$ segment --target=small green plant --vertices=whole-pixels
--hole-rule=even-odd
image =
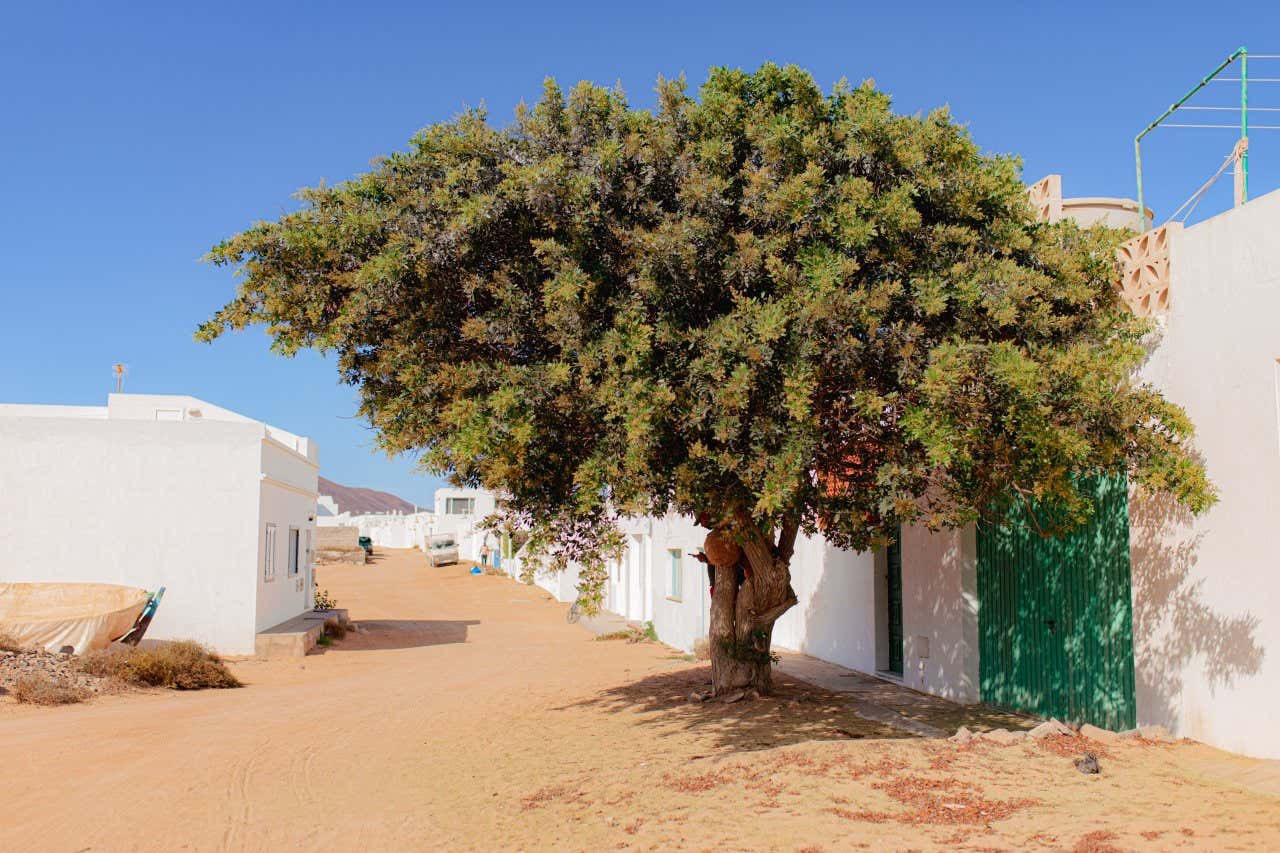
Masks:
[[[322,633],[317,639],[317,645],[324,647],[331,646],[334,642],[332,637],[326,633]]]
[[[656,642],[657,638],[652,622],[645,622],[643,629],[631,625],[619,630],[597,636],[596,640],[601,641],[624,640],[629,643]]]
[[[89,691],[65,681],[42,674],[25,675],[18,679],[13,689],[13,694],[17,702],[40,705],[62,705],[80,703],[89,697]]]
[[[317,584],[315,588],[314,601],[314,611],[321,611],[337,609],[338,604],[336,600],[325,590],[320,589]]]

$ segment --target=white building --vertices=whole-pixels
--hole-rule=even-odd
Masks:
[[[167,590],[147,637],[159,639],[196,639],[229,656],[254,654],[256,635],[312,608],[312,547],[317,495],[317,449],[306,439],[189,396],[112,394],[104,407],[0,404],[0,514],[5,526],[4,547],[0,549],[0,581],[104,582]]]
[[[434,495],[434,511],[369,513],[355,514],[346,511],[329,496],[320,496],[317,508],[317,526],[351,526],[359,529],[359,535],[369,537],[375,547],[398,548],[417,548],[425,552],[429,538],[439,535],[450,535],[457,539],[460,559],[479,561],[484,545],[489,544],[492,553],[501,551],[497,534],[480,529],[480,523],[495,512],[498,501],[493,493],[479,489],[440,488]]]
[[[1142,376],[1187,410],[1197,429],[1196,444],[1222,500],[1196,520],[1162,500],[1138,500],[1124,491],[1100,492],[1099,517],[1070,546],[1042,542],[1039,563],[1015,565],[1001,549],[1000,528],[932,534],[921,528],[904,529],[897,546],[874,553],[843,552],[819,538],[800,538],[791,569],[798,603],[775,624],[774,643],[959,702],[983,701],[1121,726],[1159,724],[1175,733],[1248,755],[1280,759],[1280,732],[1270,719],[1280,692],[1280,611],[1269,603],[1280,599],[1276,522],[1280,506],[1280,241],[1280,192],[1274,192],[1193,226],[1158,229],[1129,244],[1123,295],[1136,311],[1159,317],[1160,331]],[[688,651],[707,630],[709,606],[706,567],[693,558],[707,533],[685,517],[627,521],[628,553],[611,567],[604,607],[637,622],[651,622],[661,640]],[[1120,211],[1136,218],[1136,205],[1121,199],[1051,200],[1059,213],[1093,221]],[[535,580],[563,602],[575,600],[577,576],[571,572]],[[506,565],[518,574],[519,557]]]
[[[434,497],[434,513],[430,529],[424,533],[424,537],[446,534],[454,536],[458,542],[460,558],[479,562],[484,545],[488,544],[493,552],[500,553],[496,535],[480,529],[480,523],[494,513],[497,507],[497,497],[491,492],[480,489],[441,488],[436,490]],[[419,547],[425,548],[424,542],[419,542]]]

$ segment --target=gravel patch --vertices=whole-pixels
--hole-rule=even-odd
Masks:
[[[70,686],[96,694],[116,692],[120,686],[112,679],[98,677],[80,671],[77,666],[78,658],[74,655],[54,653],[40,650],[0,651],[0,695],[11,693],[19,679],[32,676],[45,676]]]

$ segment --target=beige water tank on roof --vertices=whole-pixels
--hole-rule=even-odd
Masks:
[[[1097,224],[1115,228],[1128,228],[1141,231],[1149,230],[1152,226],[1153,213],[1149,207],[1146,211],[1144,226],[1139,230],[1137,220],[1138,203],[1132,199],[1103,197],[1082,197],[1080,198],[1064,198],[1062,202],[1062,215],[1073,219],[1082,227],[1087,227]]]
[[[1153,212],[1148,207],[1143,223],[1138,223],[1138,202],[1127,198],[1093,197],[1063,198],[1061,175],[1051,174],[1028,187],[1028,198],[1039,219],[1050,222],[1055,222],[1063,218],[1072,218],[1081,226],[1086,228],[1096,224],[1119,228],[1128,228],[1140,232],[1151,230],[1153,219]]]

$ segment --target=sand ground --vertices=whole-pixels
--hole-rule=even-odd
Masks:
[[[499,577],[467,575],[462,567],[431,570],[413,552],[387,552],[370,566],[323,567],[319,579],[366,631],[301,661],[235,663],[245,689],[184,694],[159,691],[104,697],[76,707],[34,708],[0,700],[0,850],[535,849],[946,849],[1055,850],[1280,848],[1280,797],[1265,793],[1273,767],[1191,743],[1096,745],[1103,769],[1099,776],[1080,775],[1071,764],[1081,745],[957,745],[913,738],[856,717],[845,698],[784,679],[775,698],[729,705],[689,703],[686,696],[707,681],[706,667],[658,645],[600,640],[564,620],[565,609],[538,590]]]

